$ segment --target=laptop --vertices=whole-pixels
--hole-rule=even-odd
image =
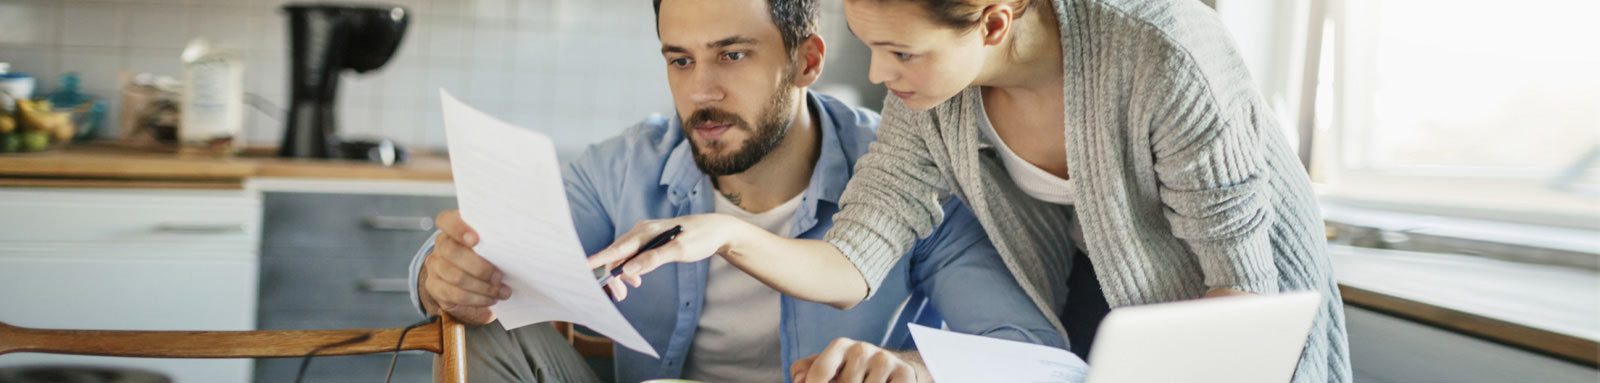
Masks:
[[[1270,296],[1238,296],[1119,308],[1108,314],[1099,328],[1089,359],[1088,383],[1133,383],[1158,382],[1223,383],[1290,382],[1307,339],[1308,333],[1321,303],[1321,296],[1314,291]]]

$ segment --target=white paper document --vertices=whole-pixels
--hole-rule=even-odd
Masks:
[[[584,325],[635,351],[658,358],[656,351],[629,323],[597,284],[594,273],[586,267],[586,256],[573,225],[553,142],[547,135],[505,123],[465,105],[441,89],[444,122],[458,204],[462,219],[478,233],[480,239],[474,250],[504,272],[503,282],[513,291],[511,298],[489,307],[507,330],[547,321],[565,321]]]
[[[953,332],[911,324],[910,329],[918,350],[934,381],[944,383],[995,382],[1042,383],[1075,383],[1084,381],[1088,370],[1087,364],[1069,351],[1046,346]]]

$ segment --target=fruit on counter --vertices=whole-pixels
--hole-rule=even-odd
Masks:
[[[43,132],[59,141],[64,141],[71,138],[75,130],[71,120],[71,114],[67,112],[56,112],[51,110],[52,106],[49,101],[41,100],[18,100],[18,116],[23,130],[33,132]]]
[[[71,120],[71,114],[68,112],[58,112],[56,116],[60,122],[55,124],[53,130],[49,132],[52,133],[54,140],[60,142],[65,142],[72,139],[75,134],[75,127]]]
[[[44,122],[40,119],[42,119],[47,115],[53,105],[48,100],[32,100],[20,99],[16,101],[17,117],[23,128],[32,128]]]
[[[21,135],[16,133],[0,133],[0,152],[7,153],[20,151],[21,147]]]
[[[37,131],[29,131],[21,134],[21,151],[32,152],[44,150],[49,144],[51,138],[49,132]]]
[[[18,116],[21,120],[23,128],[28,130],[52,132],[56,129],[56,125],[64,120],[51,111],[52,105],[49,101],[39,100],[18,100]]]
[[[14,117],[9,115],[0,115],[0,134],[4,134],[13,132],[16,128],[16,121]]]

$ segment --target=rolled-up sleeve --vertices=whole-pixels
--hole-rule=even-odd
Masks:
[[[410,263],[408,275],[410,297],[415,309],[421,316],[426,317],[427,315],[420,299],[419,283],[420,281],[420,272],[427,254],[431,253],[434,246],[434,240],[440,232],[436,231],[430,236],[416,253]]]

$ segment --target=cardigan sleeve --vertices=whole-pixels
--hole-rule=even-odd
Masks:
[[[891,95],[884,102],[883,119],[876,139],[855,166],[854,173],[840,200],[841,210],[833,216],[833,226],[824,237],[853,263],[867,283],[871,297],[891,269],[919,238],[928,237],[944,218],[941,196],[947,195],[949,189],[942,174],[933,160],[923,135],[936,134],[926,112],[916,112],[909,109],[897,98]]]
[[[1272,114],[1250,99],[1254,93],[1247,88],[1216,89],[1207,80],[1209,71],[1202,69],[1191,52],[1179,52],[1170,56],[1168,77],[1158,96],[1149,98],[1151,142],[1160,198],[1173,234],[1187,244],[1189,249],[1198,259],[1208,289],[1233,289],[1259,293],[1278,291],[1278,271],[1275,265],[1270,232],[1277,217],[1272,206],[1271,169],[1266,162],[1264,134],[1276,134]],[[1230,55],[1215,55],[1204,59],[1227,61]],[[1226,63],[1211,63],[1224,68]]]

